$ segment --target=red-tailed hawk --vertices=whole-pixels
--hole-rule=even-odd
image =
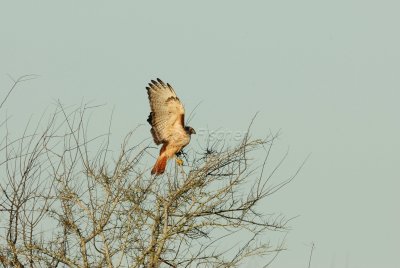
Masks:
[[[182,150],[185,146],[189,144],[191,135],[196,133],[194,129],[184,124],[184,108],[172,87],[168,83],[164,84],[162,80],[158,79],[156,81],[152,80],[148,87],[146,87],[151,108],[151,112],[147,120],[152,127],[151,131],[154,141],[157,145],[163,144],[158,158],[150,174],[154,174],[158,175],[163,173],[166,167],[167,160]]]

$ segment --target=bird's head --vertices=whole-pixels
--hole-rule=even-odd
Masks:
[[[188,135],[195,134],[196,134],[196,132],[193,128],[189,126],[185,126],[185,129],[186,133],[190,134]]]

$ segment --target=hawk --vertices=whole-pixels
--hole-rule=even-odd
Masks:
[[[165,84],[161,79],[157,78],[157,81],[152,80],[148,87],[146,87],[148,95],[151,111],[147,120],[152,127],[151,132],[154,142],[158,145],[162,144],[158,159],[151,171],[151,174],[159,175],[164,173],[168,159],[181,151],[190,141],[191,135],[196,133],[194,129],[184,124],[184,113],[185,113],[183,105],[177,96],[170,84]]]

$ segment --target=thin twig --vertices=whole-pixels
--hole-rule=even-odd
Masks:
[[[311,268],[311,264],[313,252],[315,245],[313,241],[311,244],[310,256],[309,257],[308,268]]]
[[[17,79],[16,80],[10,75],[8,75],[10,79],[14,82],[12,86],[1,103],[0,106],[0,110],[4,104],[5,103],[12,92],[16,87],[19,83],[27,81],[38,78],[39,76],[35,74],[28,74],[30,75],[25,75],[21,76]]]

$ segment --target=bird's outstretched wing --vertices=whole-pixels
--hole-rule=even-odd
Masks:
[[[151,131],[154,141],[157,145],[163,143],[168,143],[175,133],[184,131],[184,108],[172,87],[168,83],[164,84],[162,80],[158,79],[156,81],[152,80],[148,87],[146,87],[151,108],[151,112],[147,121],[149,122],[152,127]]]

